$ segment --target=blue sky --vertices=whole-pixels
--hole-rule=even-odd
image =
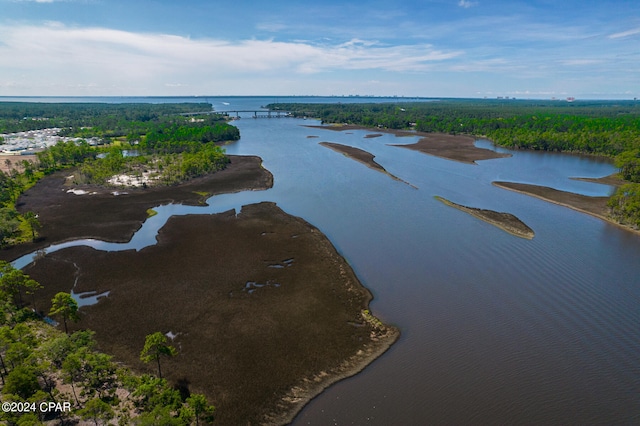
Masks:
[[[531,0],[527,1],[481,0],[385,1],[318,0],[311,2],[275,0],[260,1],[236,0],[221,1],[189,0],[0,0],[0,95],[118,96],[171,95],[369,95],[386,96],[559,98],[563,97],[623,99],[640,98],[640,0]]]

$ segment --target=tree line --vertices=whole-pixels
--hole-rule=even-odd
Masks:
[[[169,103],[163,104],[141,103],[114,104],[106,103],[53,103],[31,102],[0,102],[0,133],[11,133],[55,127],[69,129],[80,134],[83,128],[95,128],[99,131],[124,132],[129,129],[145,125],[142,123],[157,122],[181,114],[211,111],[213,105],[206,103]]]
[[[403,102],[360,104],[270,104],[268,108],[286,110],[298,117],[306,116],[318,118],[324,123],[341,123],[392,129],[412,129],[423,132],[436,132],[452,134],[466,134],[488,138],[498,145],[516,149],[525,149],[592,154],[612,157],[620,172],[620,176],[629,183],[619,188],[609,201],[612,217],[618,221],[636,228],[640,229],[640,104],[636,101],[578,101],[569,103],[560,101],[498,100],[456,100],[446,99],[421,102]]]

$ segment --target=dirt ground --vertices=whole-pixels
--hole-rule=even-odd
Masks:
[[[405,181],[390,173],[374,160],[375,156],[372,154],[364,150],[350,146],[329,142],[320,142],[320,145],[327,147],[337,152],[341,153],[347,157],[359,162],[374,170],[376,170],[390,177],[395,180],[402,182],[409,185],[414,188],[417,188],[408,182]]]
[[[398,337],[398,329],[383,325],[364,313],[372,296],[359,282],[355,274],[323,234],[304,220],[287,214],[271,202],[245,206],[240,214],[228,213],[172,217],[158,235],[158,244],[139,251],[104,252],[85,247],[70,248],[44,256],[24,270],[46,287],[35,295],[39,310],[48,311],[50,298],[58,291],[69,291],[76,281],[75,291],[111,291],[98,304],[81,308],[81,320],[73,327],[94,329],[100,349],[139,372],[154,372],[154,366],[140,363],[139,357],[146,335],[158,331],[176,334],[173,343],[179,354],[163,363],[163,376],[190,391],[204,393],[217,408],[217,424],[281,424],[289,422],[302,406],[331,383],[357,373],[387,349]],[[21,208],[38,212],[43,225],[41,245],[77,237],[96,237],[117,241],[127,240],[146,217],[146,209],[168,201],[201,203],[201,192],[213,193],[268,188],[272,183],[271,173],[262,168],[258,157],[234,157],[226,171],[176,187],[133,190],[127,195],[115,196],[103,188],[81,188],[97,194],[77,196],[67,192],[64,172],[44,179],[22,197]],[[2,252],[4,257],[16,258],[20,250]]]
[[[32,163],[37,161],[36,155],[14,155],[0,154],[0,171],[1,171],[7,174],[10,174],[12,170],[16,170],[21,173],[24,169],[22,162],[26,160]]]

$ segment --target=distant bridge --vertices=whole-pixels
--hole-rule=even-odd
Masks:
[[[292,117],[291,113],[289,111],[275,110],[277,111],[265,110],[230,110],[228,111],[218,111],[218,113],[229,115],[234,115],[235,113],[236,118],[240,118],[240,113],[247,114],[252,114],[254,118],[277,118]]]
[[[179,115],[188,116],[195,116],[202,115],[219,114],[228,116],[231,115],[235,115],[236,118],[240,118],[240,113],[247,114],[252,114],[253,118],[277,118],[290,117],[292,116],[291,112],[287,111],[279,110],[274,111],[268,110],[235,110],[215,111],[211,110],[209,111],[182,113]]]

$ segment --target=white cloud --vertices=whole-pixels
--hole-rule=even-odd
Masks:
[[[640,34],[640,28],[636,28],[634,29],[622,32],[612,34],[608,36],[609,39],[613,39],[624,38],[639,34]]]
[[[458,6],[465,8],[470,8],[477,5],[478,3],[473,1],[467,0],[461,0],[458,2]]]
[[[182,77],[210,75],[278,72],[297,73],[312,73],[325,71],[370,69],[400,71],[426,69],[429,63],[446,60],[461,55],[456,51],[439,51],[428,45],[383,46],[375,42],[354,39],[345,43],[320,45],[302,42],[282,42],[271,40],[245,40],[234,42],[210,39],[195,40],[177,35],[136,33],[103,28],[71,28],[55,22],[42,26],[0,26],[0,69],[14,69],[47,76],[58,75],[95,76],[104,79],[153,79],[162,77],[166,81],[185,81]]]
[[[564,60],[560,61],[561,64],[569,66],[589,66],[603,63],[604,61],[605,60],[597,59],[566,59],[568,60]]]

